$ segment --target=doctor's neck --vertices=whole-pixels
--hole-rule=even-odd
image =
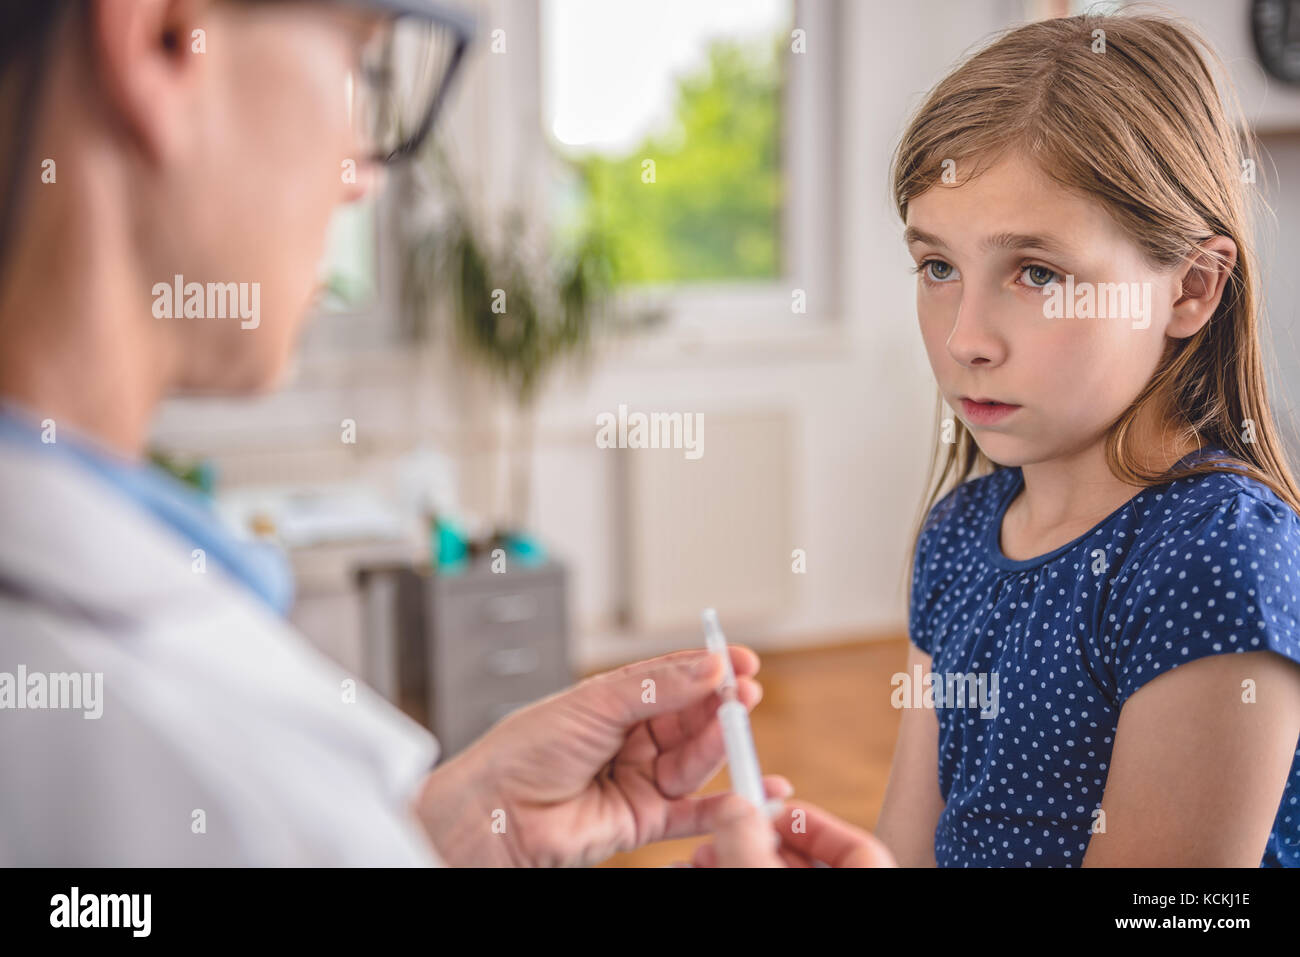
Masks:
[[[7,251],[0,288],[0,398],[23,406],[41,420],[48,418],[130,459],[143,454],[154,409],[172,387],[177,367],[177,342],[150,310],[149,287],[132,252],[131,225],[121,189],[109,163],[96,163],[92,171],[90,158],[70,150],[60,162],[57,185],[36,186],[36,195],[28,200],[21,227]]]
[[[184,210],[164,203],[166,185],[152,181],[149,159],[92,92],[104,84],[88,76],[77,45],[65,40],[44,66],[37,111],[25,136],[13,135],[0,164],[5,191],[15,186],[19,202],[0,256],[0,402],[8,402],[42,420],[49,419],[119,455],[137,459],[145,451],[153,412],[181,375],[184,341],[174,325],[151,314],[151,275],[159,271],[155,249],[177,245],[177,231],[189,228]],[[16,132],[15,116],[0,109],[0,133]],[[10,179],[13,163],[32,172]]]

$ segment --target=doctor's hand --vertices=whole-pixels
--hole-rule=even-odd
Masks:
[[[705,834],[727,793],[703,797],[690,796],[721,769],[725,756],[721,729],[715,714],[720,700],[715,692],[724,671],[720,657],[701,650],[675,653],[588,678],[572,688],[508,715],[475,744],[430,774],[418,800],[417,812],[441,857],[450,865],[583,866],[654,841]],[[760,661],[751,650],[729,647],[740,700],[750,709],[761,699],[761,688],[753,678]],[[769,797],[782,798],[793,792],[785,778],[769,775],[764,782]]]
[[[714,841],[696,848],[691,864],[697,867],[898,867],[893,855],[879,839],[809,803],[801,801],[786,801],[774,817],[760,810],[743,797],[731,794],[710,809],[710,825],[715,835]]]

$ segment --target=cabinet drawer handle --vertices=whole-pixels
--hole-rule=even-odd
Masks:
[[[489,622],[500,624],[513,623],[529,620],[536,617],[538,613],[538,601],[536,596],[528,594],[518,594],[493,597],[484,602],[485,616]]]
[[[531,673],[537,670],[541,662],[540,656],[536,649],[529,647],[496,650],[486,657],[487,670],[496,676],[514,676]]]

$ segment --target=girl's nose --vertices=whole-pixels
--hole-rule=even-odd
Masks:
[[[1000,364],[1005,357],[1005,341],[999,333],[995,319],[996,304],[990,299],[966,288],[963,293],[947,343],[948,350],[954,359],[964,366]]]

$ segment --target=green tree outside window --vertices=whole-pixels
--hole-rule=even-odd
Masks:
[[[782,200],[780,145],[783,35],[771,44],[752,45],[720,40],[710,43],[704,68],[678,79],[673,125],[667,131],[647,136],[635,149],[619,157],[596,154],[572,160],[580,189],[578,224],[587,223],[606,237],[617,283],[774,279],[781,274],[780,215]],[[654,183],[643,182],[644,160],[654,160]]]

